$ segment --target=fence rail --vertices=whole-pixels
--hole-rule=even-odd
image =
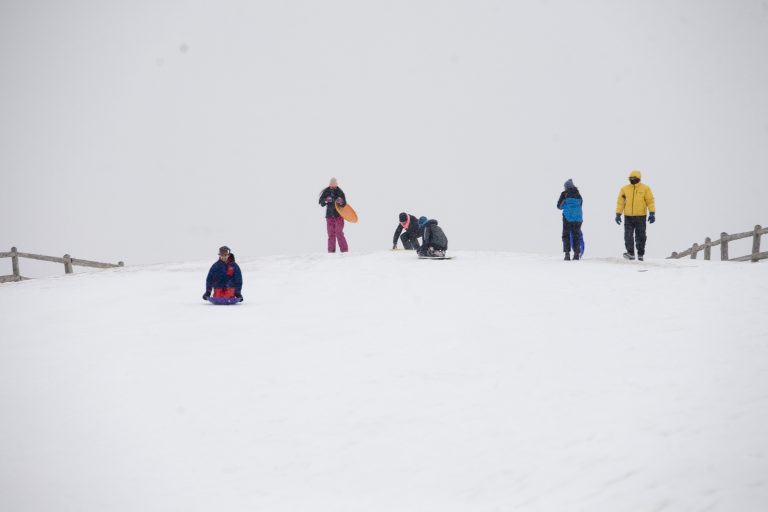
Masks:
[[[116,264],[99,262],[88,260],[73,258],[67,253],[62,257],[57,257],[19,252],[16,247],[12,247],[10,252],[0,252],[0,259],[5,258],[12,258],[12,275],[0,276],[0,283],[19,281],[29,279],[20,275],[19,266],[19,258],[24,258],[63,264],[67,275],[74,272],[73,266],[79,266],[97,268],[112,268],[123,267],[124,263],[121,261]]]
[[[705,260],[711,260],[711,248],[720,245],[720,257],[721,261],[733,261],[740,262],[749,261],[756,262],[764,259],[768,259],[768,252],[760,252],[761,239],[762,235],[768,234],[768,228],[762,228],[759,224],[751,231],[735,234],[721,233],[720,238],[713,241],[710,237],[706,238],[703,244],[694,243],[691,247],[681,252],[674,252],[666,259],[680,259],[688,256],[692,259],[696,259],[699,252],[703,252]],[[753,243],[752,252],[748,255],[735,258],[729,258],[729,242],[742,239],[748,238],[753,237]]]

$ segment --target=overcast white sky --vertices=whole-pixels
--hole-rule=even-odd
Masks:
[[[561,221],[555,203],[566,178],[573,178],[585,198],[585,232],[589,257],[623,253],[623,231],[613,223],[615,198],[631,169],[639,169],[657,197],[658,222],[649,228],[648,256],[661,257],[724,231],[743,231],[768,222],[765,182],[768,172],[768,0],[678,1],[337,1],[74,1],[0,0],[0,251],[15,245],[25,251],[135,264],[212,258],[219,244],[228,244],[240,256],[325,251],[325,221],[316,196],[334,175],[362,220],[345,228],[352,251],[389,248],[400,210],[439,219],[453,248],[559,254]]]

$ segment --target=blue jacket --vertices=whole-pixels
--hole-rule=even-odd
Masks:
[[[583,215],[582,208],[583,200],[577,188],[573,187],[565,190],[561,194],[557,204],[557,207],[563,211],[563,216],[567,222],[583,222]]]
[[[234,255],[230,254],[229,262],[225,263],[219,259],[215,262],[210,269],[206,281],[206,290],[210,293],[213,288],[235,288],[235,293],[240,293],[242,286],[242,276],[241,271],[234,259]]]

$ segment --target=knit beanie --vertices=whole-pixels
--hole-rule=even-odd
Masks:
[[[404,222],[408,219],[408,215],[404,212],[401,212],[399,215],[399,220],[400,222]]]
[[[572,179],[568,179],[564,184],[564,188],[567,189],[571,189],[575,188],[575,186]]]
[[[425,226],[428,221],[428,218],[424,216],[421,216],[418,221],[419,227],[421,227]]]

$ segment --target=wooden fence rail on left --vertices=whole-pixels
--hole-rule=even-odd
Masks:
[[[79,266],[97,268],[110,268],[123,267],[124,263],[121,261],[116,264],[99,262],[88,260],[73,258],[67,253],[62,257],[56,257],[27,253],[19,252],[16,247],[12,247],[10,252],[0,252],[0,259],[5,258],[11,258],[12,262],[12,275],[0,276],[0,283],[18,281],[29,279],[20,275],[19,264],[19,258],[24,258],[63,264],[66,274],[70,274],[74,273],[73,266]]]

